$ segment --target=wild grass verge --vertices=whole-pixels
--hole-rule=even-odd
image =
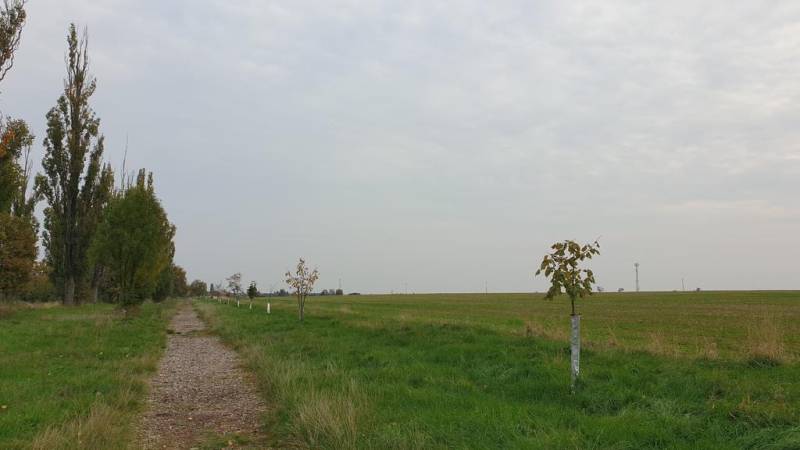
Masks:
[[[0,322],[0,404],[5,406],[0,413],[0,448],[67,449],[96,449],[125,448],[133,444],[133,431],[146,389],[147,379],[157,365],[165,338],[166,325],[174,306],[173,301],[161,304],[145,303],[137,312],[124,315],[111,305],[88,305],[72,307],[21,308]]]
[[[354,448],[358,433],[359,416],[363,415],[363,394],[353,380],[343,384],[344,388],[341,392],[334,392],[317,385],[317,377],[313,372],[320,370],[303,358],[287,358],[282,349],[275,347],[270,340],[239,340],[225,332],[221,332],[222,337],[240,352],[249,369],[258,375],[259,387],[271,407],[268,422],[276,428],[282,435],[276,445],[300,448]],[[222,321],[213,313],[208,304],[201,304],[197,309],[205,321],[215,330],[227,329]],[[322,370],[328,386],[332,380],[341,376],[333,365]]]

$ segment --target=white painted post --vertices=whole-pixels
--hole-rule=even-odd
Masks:
[[[268,301],[267,308],[267,314],[268,314],[272,313],[270,311],[270,304]]]
[[[577,380],[578,380],[580,368],[580,314],[571,315],[571,387],[571,391],[575,394]]]

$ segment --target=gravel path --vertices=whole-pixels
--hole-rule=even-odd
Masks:
[[[192,449],[204,435],[233,433],[257,438],[260,433],[260,418],[265,409],[252,381],[240,367],[240,361],[235,352],[224,346],[217,337],[200,334],[205,330],[205,326],[191,307],[184,307],[173,317],[166,350],[158,371],[152,381],[146,410],[139,432],[141,447],[147,449]]]

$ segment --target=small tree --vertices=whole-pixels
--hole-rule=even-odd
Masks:
[[[308,295],[312,290],[314,284],[317,280],[319,276],[317,268],[310,272],[305,263],[304,259],[300,258],[293,276],[290,271],[286,271],[286,283],[294,290],[294,294],[297,298],[299,311],[299,318],[302,322],[304,318],[304,308],[306,299]]]
[[[152,176],[146,177],[146,172],[141,169],[135,185],[116,195],[105,210],[89,250],[89,260],[94,264],[99,264],[105,267],[120,303],[126,305],[140,302],[150,295],[160,298],[156,291],[164,274],[167,281],[171,280],[170,266],[174,252],[175,226],[170,222],[154,190]]]
[[[550,279],[551,285],[545,297],[547,300],[564,293],[570,297],[572,311],[571,318],[572,325],[571,342],[571,387],[574,392],[579,373],[580,359],[580,315],[576,314],[575,300],[592,294],[592,286],[595,281],[592,270],[578,268],[581,262],[599,254],[599,245],[597,241],[582,246],[573,240],[566,240],[551,245],[552,252],[545,255],[539,268],[536,272],[537,276],[543,272],[546,278]]]
[[[240,301],[239,296],[242,292],[241,281],[241,273],[237,272],[227,278],[228,283],[228,287],[231,292],[235,297],[238,308],[240,305]]]
[[[251,282],[247,290],[247,294],[249,298],[250,302],[249,309],[253,309],[252,308],[253,299],[258,295],[258,290],[255,281],[251,281]]]

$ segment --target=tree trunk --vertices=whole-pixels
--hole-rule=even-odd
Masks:
[[[69,276],[66,280],[65,284],[65,288],[63,300],[64,305],[70,306],[75,304],[75,281],[73,276]]]
[[[575,393],[580,370],[580,315],[574,313],[571,317],[571,386],[572,393]]]
[[[298,297],[299,313],[299,320],[302,321],[303,321],[304,317],[304,302],[301,296]]]
[[[100,265],[96,265],[94,269],[92,274],[91,285],[91,302],[95,305],[98,301],[99,285],[103,276],[103,270]]]

